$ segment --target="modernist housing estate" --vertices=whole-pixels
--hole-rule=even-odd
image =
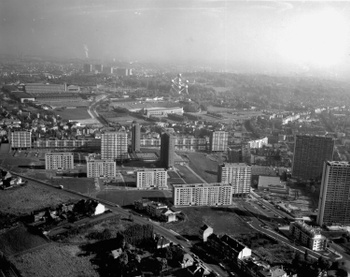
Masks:
[[[232,187],[230,184],[214,183],[209,184],[203,183],[197,184],[173,184],[173,200],[174,206],[208,206],[231,205],[232,203]]]
[[[128,142],[127,133],[125,132],[107,132],[103,134],[102,133],[101,144],[101,153],[102,159],[123,160],[127,158],[128,156]]]
[[[290,225],[290,231],[291,235],[312,250],[316,251],[320,251],[325,250],[327,243],[327,241],[325,237],[320,233],[320,229],[317,229],[312,227],[301,221],[295,221],[297,222],[292,222]]]
[[[107,160],[95,159],[92,157],[88,157],[87,160],[87,177],[90,178],[115,178],[116,176],[116,162],[113,160]]]
[[[333,160],[334,141],[331,137],[302,135],[297,135],[295,139],[294,154],[292,168],[292,177],[299,178],[305,180],[321,177],[323,166],[324,161]]]
[[[250,193],[251,171],[251,167],[245,164],[241,163],[225,163],[218,166],[218,180],[216,181],[223,183],[232,185],[232,192],[234,196],[244,196]]]
[[[350,225],[350,193],[349,189],[350,177],[350,163],[346,161],[328,161],[324,162],[318,208],[317,223],[321,226],[324,224],[329,225],[333,224],[338,225]]]
[[[137,180],[136,184],[137,188],[150,189],[154,188],[161,189],[167,188],[167,173],[164,169],[160,168],[156,169],[146,169],[138,170],[136,173]]]
[[[74,158],[73,153],[67,152],[54,152],[52,153],[46,153],[45,156],[45,169],[48,170],[62,170],[73,169],[74,167]]]
[[[211,133],[210,138],[210,151],[213,152],[223,152],[227,151],[228,143],[228,133],[224,131],[215,131]]]
[[[27,149],[32,147],[31,132],[32,131],[13,131],[15,132],[11,132],[11,148],[14,149]]]
[[[169,133],[163,133],[161,137],[161,141],[160,158],[162,166],[166,168],[170,168],[174,166],[175,156],[175,152],[174,154],[175,148],[175,137],[173,134]]]

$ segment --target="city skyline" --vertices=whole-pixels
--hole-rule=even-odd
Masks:
[[[350,4],[346,2],[328,2],[324,1],[308,2],[295,1],[287,2],[265,1],[161,1],[157,0],[147,1],[75,1],[46,2],[42,0],[36,0],[24,5],[19,0],[0,3],[0,34],[3,39],[0,45],[0,54],[29,55],[41,55],[73,58],[109,60],[168,62],[212,64],[218,65],[224,70],[238,70],[254,72],[317,73],[326,73],[332,76],[342,76],[350,71]]]

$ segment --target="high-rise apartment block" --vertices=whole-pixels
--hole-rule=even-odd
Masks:
[[[137,188],[150,189],[154,188],[163,189],[167,188],[167,172],[163,169],[143,169],[137,171]]]
[[[14,149],[26,149],[31,148],[32,144],[31,137],[31,131],[15,131],[11,133],[11,148]]]
[[[54,152],[52,153],[46,153],[45,156],[45,169],[48,170],[62,170],[73,169],[74,167],[74,158],[73,153],[67,152]]]
[[[211,206],[232,205],[232,186],[229,184],[215,183],[207,184],[202,183],[200,184],[173,184],[173,202],[175,207],[184,206]]]
[[[87,177],[90,178],[115,178],[116,176],[116,164],[114,160],[100,160],[96,159],[96,160],[91,158],[87,160]]]
[[[173,134],[167,133],[163,133],[161,137],[161,141],[160,158],[162,166],[169,168],[174,166],[175,154],[175,137]]]
[[[322,176],[321,187],[319,198],[318,209],[317,222],[320,226],[324,224],[329,225],[333,224],[340,225],[350,225],[350,163],[346,161],[328,161],[324,163]]]
[[[101,142],[101,156],[103,160],[123,160],[127,158],[128,156],[127,149],[128,151],[128,144],[127,133],[125,132],[107,132],[103,134],[102,133]]]
[[[133,123],[132,130],[132,136],[131,151],[134,152],[139,152],[140,150],[140,127],[139,123]]]
[[[237,149],[238,148],[228,148],[227,153],[227,158],[229,163],[238,163],[242,162],[242,152],[241,148]]]
[[[210,151],[213,152],[223,152],[227,151],[228,143],[228,133],[224,131],[215,131],[211,133],[210,140]]]
[[[293,163],[292,168],[292,177],[299,178],[305,180],[322,177],[321,176],[324,161],[333,160],[334,142],[333,138],[321,136],[297,135],[295,140],[294,153]]]
[[[244,196],[250,193],[251,181],[251,167],[245,164],[241,163],[227,163],[218,166],[218,182],[232,185],[232,192],[234,196]]]

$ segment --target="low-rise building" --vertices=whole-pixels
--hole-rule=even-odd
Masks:
[[[219,238],[216,234],[211,234],[207,240],[207,245],[212,249],[223,257],[230,259],[235,263],[236,263],[239,268],[243,267],[243,261],[251,256],[252,252],[251,249],[246,246],[242,243],[235,239],[225,234]]]
[[[152,216],[155,217],[160,217],[162,212],[162,209],[166,209],[168,208],[167,205],[160,203],[154,202],[152,202],[147,205],[147,213]]]
[[[290,231],[291,235],[299,241],[310,249],[316,251],[320,251],[325,250],[327,243],[327,239],[322,234],[321,236],[321,232],[320,228],[315,228],[309,225],[302,221],[295,221],[290,224]]]

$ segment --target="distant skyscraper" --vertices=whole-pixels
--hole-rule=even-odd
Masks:
[[[103,160],[107,159],[108,160],[122,160],[127,158],[128,157],[127,150],[128,146],[127,133],[125,132],[107,132],[103,134],[102,133],[101,144],[101,156]]]
[[[95,64],[94,67],[95,73],[99,73],[103,72],[103,65],[101,64]]]
[[[317,223],[320,225],[326,224],[327,225],[333,224],[340,225],[350,225],[350,163],[342,161],[328,161],[324,163],[320,193],[318,207]]]
[[[330,137],[318,136],[301,135],[297,135],[295,140],[294,153],[293,163],[292,168],[292,176],[298,178],[305,180],[312,179],[312,178],[321,177],[322,170],[324,161],[331,160],[333,159],[334,140]]]
[[[213,152],[222,152],[227,151],[228,141],[228,133],[224,131],[215,131],[211,133],[210,140],[210,151]]]
[[[139,152],[140,150],[140,127],[139,123],[134,122],[132,128],[132,152]]]
[[[167,133],[163,133],[161,137],[161,144],[160,157],[162,166],[166,167],[167,168],[174,166],[175,150],[175,136],[171,134]]]
[[[113,70],[112,71],[112,67],[108,66],[103,66],[103,73],[110,74],[112,74]]]
[[[251,167],[245,164],[241,163],[226,163],[218,166],[218,182],[232,185],[232,194],[236,196],[242,196],[246,195],[250,193],[251,181]]]
[[[84,64],[83,69],[84,73],[91,73],[93,69],[93,68],[92,64]]]
[[[14,149],[24,149],[31,148],[32,144],[31,139],[31,131],[15,131],[11,133],[11,148]]]

